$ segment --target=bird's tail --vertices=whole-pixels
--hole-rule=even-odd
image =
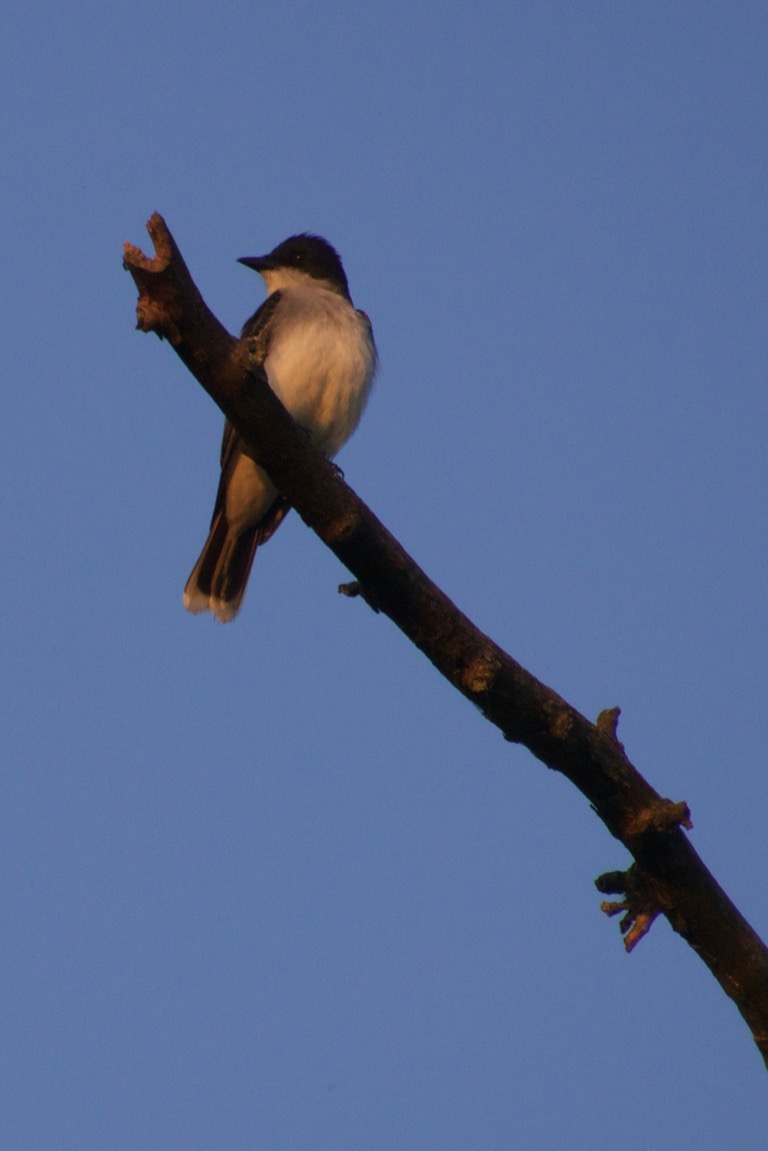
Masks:
[[[230,529],[222,510],[214,518],[206,542],[184,589],[183,602],[185,608],[195,614],[208,610],[221,622],[230,622],[239,611],[243,599],[260,535],[258,525],[239,534]]]
[[[282,497],[278,497],[263,518],[253,526],[239,532],[229,526],[223,507],[215,513],[207,540],[188,580],[183,595],[184,608],[195,614],[208,610],[221,622],[228,622],[235,618],[241,606],[257,547],[269,539],[288,513],[290,506]]]

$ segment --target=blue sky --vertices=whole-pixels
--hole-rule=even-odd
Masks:
[[[602,1147],[763,1150],[768,1121],[765,1072],[744,1024],[706,969],[662,921],[629,959],[591,881],[628,860],[573,788],[491,730],[388,623],[334,590],[347,574],[294,514],[257,559],[242,615],[226,628],[181,610],[181,590],[205,536],[216,487],[221,416],[165,344],[134,331],[135,289],[119,265],[123,240],[146,246],[145,219],[163,212],[208,303],[233,332],[263,298],[259,280],[234,262],[303,229],[324,233],[342,252],[355,302],[373,317],[382,369],[361,429],[339,458],[349,482],[464,611],[534,673],[589,716],[618,703],[627,753],[661,793],[691,804],[694,845],[759,933],[768,936],[766,817],[766,227],[768,10],[760,3],[201,4],[6,2],[0,44],[4,152],[0,464],[2,491],[2,801],[0,805],[0,1143],[17,1151],[159,1149],[531,1149]]]

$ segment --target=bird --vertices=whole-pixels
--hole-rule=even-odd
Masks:
[[[369,317],[353,305],[342,261],[334,246],[318,235],[302,233],[290,236],[265,256],[241,257],[238,262],[262,275],[268,296],[242,328],[241,338],[248,341],[254,361],[263,366],[269,384],[295,421],[306,430],[314,446],[331,460],[355,431],[369,396],[379,360]],[[232,424],[226,420],[220,456],[221,473],[208,537],[183,592],[183,607],[195,614],[208,611],[221,623],[233,620],[241,607],[256,550],[271,538],[290,510],[290,503],[279,493]]]

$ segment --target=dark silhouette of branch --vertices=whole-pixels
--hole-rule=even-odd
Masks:
[[[260,368],[253,371],[246,342],[234,339],[208,310],[162,218],[154,213],[147,226],[157,254],[151,259],[126,243],[123,262],[138,287],[137,327],[164,337],[244,438],[279,490],[356,578],[341,591],[361,595],[372,608],[387,615],[460,693],[470,700],[507,740],[523,744],[548,767],[565,775],[584,795],[610,831],[629,850],[635,862],[627,872],[610,872],[595,881],[602,892],[622,895],[621,902],[602,904],[608,914],[624,913],[621,925],[628,951],[637,944],[659,913],[691,945],[738,1007],[768,1065],[768,950],[699,858],[684,830],[692,827],[687,806],[661,797],[630,763],[617,736],[618,708],[605,710],[593,724],[521,666],[469,621],[427,576],[342,479],[337,469],[318,454],[272,393]]]

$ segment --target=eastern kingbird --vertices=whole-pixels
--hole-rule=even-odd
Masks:
[[[265,256],[241,258],[239,262],[260,273],[269,296],[244,326],[240,335],[250,343],[254,359],[264,367],[270,385],[295,421],[307,430],[315,447],[331,459],[354,432],[364,409],[375,374],[377,357],[370,321],[364,312],[354,309],[340,257],[331,245],[318,236],[302,234],[290,237]],[[221,622],[233,620],[241,605],[256,549],[274,534],[291,507],[252,457],[241,437],[227,420],[221,450],[221,474],[209,536],[184,589],[184,607],[195,614],[208,609]]]

